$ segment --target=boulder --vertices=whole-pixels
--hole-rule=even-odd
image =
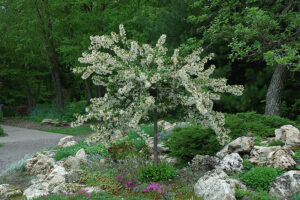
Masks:
[[[219,163],[220,162],[219,158],[213,156],[205,155],[197,155],[191,160],[193,161],[189,162],[189,166],[194,170],[201,171],[208,171],[216,168],[216,167]]]
[[[296,165],[296,163],[293,159],[293,152],[290,150],[284,149],[280,149],[282,150],[279,150],[272,152],[268,155],[268,161],[267,165],[270,167],[276,168],[280,168],[286,170],[290,169],[294,169]]]
[[[220,163],[216,168],[218,168],[222,169],[227,172],[241,172],[243,168],[243,160],[238,153],[232,153],[228,155],[227,155],[222,159]]]
[[[71,156],[69,156],[63,164],[62,166],[67,169],[70,170],[79,170],[80,168],[80,160],[78,158]]]
[[[84,149],[83,148],[81,149],[76,153],[75,158],[77,158],[80,162],[84,162],[83,163],[87,161],[87,157]]]
[[[7,184],[3,184],[1,185],[0,186],[0,197],[9,198],[10,198],[22,195],[23,193],[21,188]]]
[[[273,146],[269,147],[259,146],[254,146],[251,152],[250,151],[250,155],[249,162],[250,162],[256,165],[262,166],[266,164],[267,163],[267,159],[270,153],[276,151],[280,150],[283,148],[280,146]]]
[[[288,199],[294,195],[300,192],[300,171],[292,170],[294,171],[289,171],[276,178],[273,182],[270,189],[269,194],[277,197],[277,199],[281,200]]]
[[[48,188],[49,184],[45,182],[42,182],[38,184],[34,184],[32,185],[24,191],[23,195],[26,196],[27,199],[30,200],[34,198],[39,198],[37,197],[45,196],[50,194],[48,190]]]
[[[65,137],[60,139],[59,144],[58,142],[58,147],[65,147],[72,146],[76,144],[76,140],[75,142],[73,136],[67,136]]]
[[[25,167],[28,172],[32,175],[41,174],[47,174],[51,171],[54,166],[55,162],[53,158],[50,158],[45,155],[38,153],[31,158],[25,161]]]
[[[161,155],[162,154],[167,153],[169,151],[168,147],[165,147],[163,143],[160,143],[157,145],[158,151]],[[145,141],[145,142],[147,146],[148,148],[149,146],[150,151],[153,151],[154,147],[154,142],[152,137],[150,137],[150,138]]]
[[[281,127],[279,128],[281,129],[276,129],[275,132],[275,140],[279,140],[285,142],[285,145],[288,146],[296,147],[300,147],[300,130],[295,127],[291,125],[285,125]]]
[[[198,197],[202,197],[206,200],[215,200],[219,199],[226,200],[235,200],[235,188],[239,188],[246,191],[246,187],[241,183],[237,180],[233,179],[230,179],[228,175],[221,169],[215,169],[215,170],[207,172],[204,176],[201,177],[195,185],[194,188],[195,195]]]
[[[243,136],[234,140],[228,144],[220,151],[216,154],[218,156],[216,157],[222,158],[231,153],[249,153],[251,150],[254,144],[254,137],[249,137]]]

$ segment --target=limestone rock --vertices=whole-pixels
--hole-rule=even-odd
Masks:
[[[253,164],[262,166],[266,164],[267,163],[267,159],[270,153],[276,151],[280,150],[283,148],[280,146],[273,146],[269,147],[259,146],[254,146],[250,154],[249,162],[253,163]]]
[[[292,196],[300,192],[300,171],[292,170],[294,171],[289,171],[276,178],[273,182],[270,189],[269,194],[277,197],[277,199],[281,200],[288,199]]]
[[[69,156],[63,164],[63,167],[70,170],[76,170],[80,169],[80,160],[78,158],[71,156]]]
[[[83,148],[81,149],[76,153],[75,158],[77,158],[80,162],[84,162],[83,163],[87,161],[87,157],[84,149]]]
[[[27,160],[26,159],[25,166],[26,170],[32,175],[39,174],[47,174],[51,171],[54,166],[55,162],[53,158],[50,158],[45,155],[38,153],[31,158]]]
[[[0,185],[0,197],[10,198],[22,195],[23,193],[21,188],[7,184],[4,184]]]
[[[67,136],[65,137],[60,139],[59,144],[58,142],[58,147],[65,147],[72,146],[76,144],[76,140],[75,142],[73,136]]]
[[[169,151],[168,147],[165,147],[163,143],[160,143],[157,145],[158,151],[160,154],[165,153],[167,153]],[[151,136],[149,139],[145,141],[145,142],[147,146],[148,148],[149,146],[150,151],[153,151],[154,145],[153,139]]]
[[[226,200],[235,200],[235,188],[239,188],[245,190],[246,190],[246,187],[241,183],[237,180],[233,179],[230,179],[229,177],[223,170],[219,169],[215,169],[215,170],[207,172],[204,176],[201,177],[195,185],[194,188],[195,195],[199,197],[203,197],[204,199],[205,200],[215,200],[219,199]]]
[[[236,139],[228,144],[220,151],[216,154],[218,156],[216,157],[222,158],[231,153],[246,153],[250,152],[254,144],[254,137],[247,137],[243,136]]]
[[[197,155],[191,160],[193,161],[189,162],[189,166],[194,170],[208,171],[216,168],[217,164],[218,166],[220,161],[217,157],[206,155]]]
[[[243,168],[243,160],[238,153],[234,153],[227,155],[222,159],[220,163],[217,167],[218,168],[222,169],[227,172],[241,172]]]
[[[45,182],[43,182],[39,184],[34,184],[32,185],[24,191],[23,195],[27,197],[28,200],[30,200],[34,198],[39,198],[37,197],[45,196],[50,194],[48,190],[48,188],[49,184]]]
[[[61,126],[69,126],[69,123],[65,121],[60,121],[57,119],[50,119],[46,118],[48,119],[43,119],[41,123],[42,125],[46,125]]]
[[[296,162],[294,161],[292,155],[293,157],[293,153],[291,150],[283,149],[282,150],[278,150],[270,153],[268,156],[268,164],[267,164],[269,167],[285,169],[285,170],[292,169],[296,166]]]
[[[285,145],[294,147],[295,146],[300,147],[300,130],[295,127],[291,125],[285,125],[281,127],[279,128],[281,129],[276,129],[275,132],[275,140],[280,140],[286,143],[285,144]]]

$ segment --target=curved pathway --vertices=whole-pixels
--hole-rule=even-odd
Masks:
[[[40,131],[36,130],[21,128],[11,126],[1,125],[1,126],[8,135],[4,137],[0,137],[0,143],[4,145],[0,149],[0,174],[13,163],[19,161],[27,155],[31,155],[45,148],[53,146],[58,144],[59,140],[67,135],[60,134]]]

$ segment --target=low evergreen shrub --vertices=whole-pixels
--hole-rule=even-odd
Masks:
[[[169,134],[168,139],[165,144],[169,149],[170,152],[169,155],[178,158],[182,163],[186,163],[193,159],[194,156],[198,154],[214,155],[221,149],[221,145],[217,141],[215,133],[210,129],[203,129],[199,126],[191,126],[187,127],[178,127],[174,129],[173,133]]]
[[[249,191],[250,190],[244,191],[240,189],[236,189],[235,193],[235,197],[238,199],[243,199],[244,196],[248,196],[250,198],[246,198],[244,199],[257,200],[276,200],[276,198],[269,195],[267,191],[260,191],[256,193]]]
[[[230,129],[231,131],[230,135],[232,139],[234,139],[241,136],[245,136],[248,132],[254,133],[252,134],[256,136],[265,137],[274,136],[274,131],[284,125],[289,124],[293,125],[299,128],[300,124],[297,125],[294,121],[276,116],[267,116],[262,114],[258,114],[254,112],[246,112],[248,113],[226,114],[225,115],[225,127]]]
[[[273,181],[284,172],[282,169],[271,168],[267,167],[255,167],[257,168],[253,168],[249,171],[243,175],[242,174],[241,180],[248,186],[254,189],[259,190],[268,190],[272,182]]]
[[[175,178],[176,174],[175,168],[166,163],[159,163],[158,166],[150,165],[144,166],[146,167],[141,167],[139,171],[139,178],[142,180],[147,182],[152,181],[156,182],[159,181],[167,181],[170,179],[171,179]]]

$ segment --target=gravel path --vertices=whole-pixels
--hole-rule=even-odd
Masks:
[[[50,147],[55,145],[58,143],[59,139],[65,137],[66,135],[47,132],[29,129],[14,127],[13,126],[1,125],[4,131],[9,135],[4,137],[0,137],[0,143],[4,145],[0,149],[0,174],[13,163],[22,159],[26,155],[31,155],[39,151],[44,148]]]

